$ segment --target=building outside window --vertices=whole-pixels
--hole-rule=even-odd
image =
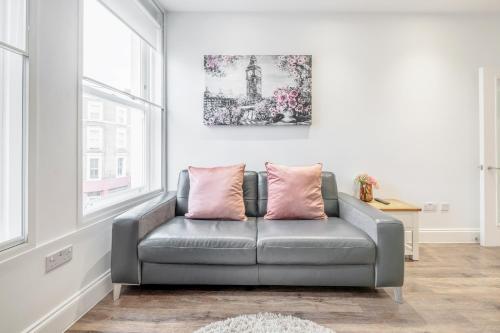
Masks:
[[[120,127],[116,129],[116,148],[121,149],[126,149],[127,145],[127,129],[125,128]]]
[[[126,125],[127,123],[127,109],[123,107],[116,107],[116,122],[117,124]]]
[[[88,101],[88,105],[87,107],[88,113],[88,117],[86,118],[90,121],[102,121],[103,119],[103,104],[100,102],[92,101]]]
[[[126,176],[126,158],[123,156],[118,156],[116,160],[117,165],[115,166],[117,167],[116,172],[116,176],[118,177],[122,177]]]
[[[162,34],[163,28],[163,14],[151,0],[106,2],[106,7],[101,0],[83,0],[83,29],[82,118],[82,161],[88,161],[82,164],[82,212],[84,216],[91,215],[109,207],[119,205],[132,198],[140,197],[162,189],[162,136],[161,132],[162,124],[163,56]],[[138,15],[144,15],[140,21],[136,19]],[[99,151],[100,155],[96,158],[95,151]],[[147,7],[142,5],[148,1]]]
[[[100,180],[101,179],[102,171],[101,172],[102,164],[102,157],[99,155],[88,155],[87,160],[87,168],[88,172],[87,179],[90,181]]]
[[[24,191],[26,179],[25,163],[26,159],[25,153],[26,137],[26,119],[28,108],[27,102],[28,70],[27,11],[27,2],[23,0],[1,0],[0,5],[0,251],[24,243],[27,238],[27,232],[25,216],[26,196]]]
[[[102,150],[103,148],[103,129],[100,127],[93,126],[89,126],[86,128],[87,136],[87,149],[90,150]]]

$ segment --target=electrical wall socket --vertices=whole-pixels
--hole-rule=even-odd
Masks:
[[[437,205],[435,203],[431,202],[426,202],[425,204],[424,202],[423,210],[426,211],[430,212],[438,210],[437,209]]]
[[[51,271],[67,262],[68,262],[72,259],[72,255],[73,251],[72,245],[69,246],[54,253],[48,255],[45,259],[45,263],[46,273]]]

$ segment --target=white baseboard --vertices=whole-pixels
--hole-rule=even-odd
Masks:
[[[451,228],[447,229],[420,229],[420,243],[479,243],[479,234],[480,232],[478,228]]]
[[[100,276],[73,295],[64,302],[60,304],[46,315],[29,327],[24,332],[50,333],[59,332],[63,332],[68,329],[71,325],[79,319],[108,294],[112,289],[110,271],[108,270]]]

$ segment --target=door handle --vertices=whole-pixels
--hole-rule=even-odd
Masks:
[[[488,166],[487,169],[490,170],[500,170],[500,167],[498,167]]]

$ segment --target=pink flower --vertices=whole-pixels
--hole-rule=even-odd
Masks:
[[[302,104],[298,104],[295,109],[296,109],[297,112],[302,112],[304,109]]]
[[[279,95],[278,95],[277,99],[276,99],[279,104],[282,104],[287,102],[288,100],[288,95],[286,93],[282,92],[281,91]]]
[[[297,61],[296,61],[295,57],[292,56],[288,58],[288,62],[289,66],[291,66],[295,65]]]
[[[291,108],[295,108],[297,105],[297,101],[294,99],[290,99],[288,102],[288,103]]]
[[[297,62],[300,65],[302,65],[306,63],[306,57],[304,56],[299,56]]]
[[[289,92],[289,98],[292,97],[290,98],[295,98],[299,95],[298,94],[297,90],[293,89]]]
[[[361,184],[368,184],[373,186],[378,189],[379,187],[379,185],[377,181],[374,177],[367,175],[369,174],[364,173],[359,175],[355,178],[356,182],[360,183]]]

